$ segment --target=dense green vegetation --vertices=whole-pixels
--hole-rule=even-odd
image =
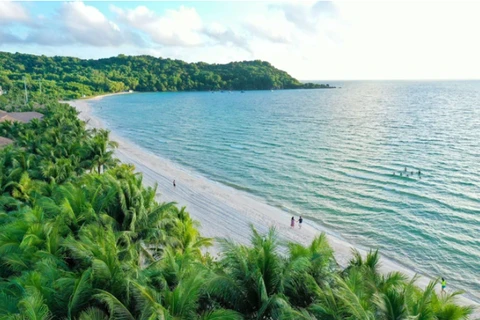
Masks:
[[[110,92],[118,92],[126,90],[145,91],[193,91],[216,90],[257,90],[311,88],[330,88],[326,85],[310,84],[303,84],[283,71],[277,69],[267,62],[261,61],[254,61],[234,62],[226,64],[188,63],[178,60],[165,59],[148,56],[129,56],[121,55],[111,58],[95,60],[85,60],[69,57],[50,57],[16,53],[15,54],[0,52],[0,86],[7,90],[14,88],[23,89],[23,78],[26,77],[28,88],[33,91],[40,91],[40,84],[45,94],[59,98],[76,98]]]
[[[144,188],[141,174],[135,174],[133,166],[119,163],[114,158],[108,132],[103,130],[87,130],[74,109],[67,105],[49,101],[40,111],[46,115],[42,121],[34,120],[27,124],[0,122],[0,135],[14,139],[16,144],[0,151],[0,319],[302,319],[466,319],[471,312],[470,308],[456,305],[454,300],[458,292],[438,295],[434,289],[436,281],[422,291],[401,273],[379,274],[379,252],[370,252],[366,258],[356,253],[346,269],[340,269],[324,234],[320,235],[307,247],[290,242],[287,255],[279,253],[279,242],[273,229],[265,236],[252,229],[251,246],[243,246],[227,241],[222,241],[222,251],[218,259],[202,254],[202,249],[213,241],[202,237],[185,209],[172,204],[155,202],[156,188]],[[14,101],[10,101],[11,108],[22,108]]]

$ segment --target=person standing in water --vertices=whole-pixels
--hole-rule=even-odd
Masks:
[[[174,179],[173,182],[173,186],[176,187],[176,184]]]
[[[295,224],[295,220],[293,216],[291,219],[291,228],[294,228]]]
[[[442,293],[446,293],[445,289],[446,287],[446,280],[442,277],[441,285],[442,287]]]
[[[300,216],[298,220],[299,224],[299,229],[301,229],[303,220],[301,216]]]

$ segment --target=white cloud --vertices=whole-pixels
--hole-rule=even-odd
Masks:
[[[226,45],[235,46],[243,49],[250,52],[250,49],[248,41],[245,37],[238,34],[231,29],[226,27],[219,23],[214,22],[205,27],[202,29],[202,33],[210,38],[213,42],[212,44]]]
[[[10,44],[22,43],[22,39],[15,35],[8,32],[6,32],[2,30],[0,30],[0,45],[3,44],[12,43]]]
[[[29,16],[26,11],[19,2],[4,1],[0,1],[0,24],[5,24],[13,22],[27,22],[30,20]]]
[[[134,35],[127,32],[122,32],[118,25],[109,20],[96,8],[92,6],[86,5],[82,2],[68,2],[63,4],[60,12],[63,23],[69,34],[75,41],[95,46],[118,46],[130,42],[134,42]]]
[[[122,9],[113,5],[109,9],[116,14],[119,21],[128,25],[147,34],[154,43],[165,46],[182,47],[193,47],[222,45],[238,47],[249,51],[247,40],[232,29],[217,22],[213,22],[205,24],[195,8],[181,6],[177,9],[168,9],[163,15],[159,15],[145,6],[139,6],[133,9]]]
[[[164,16],[157,16],[156,13],[144,6],[139,6],[134,9],[125,10],[111,5],[111,10],[116,13],[120,21],[129,25],[148,34],[153,41],[159,44],[178,46],[197,46],[202,44],[202,38],[200,32],[203,26],[202,20],[194,8],[190,8],[182,6],[177,10],[167,10]]]
[[[273,42],[282,43],[289,43],[293,41],[293,32],[294,26],[289,22],[281,15],[272,12],[270,16],[267,18],[263,15],[258,14],[249,16],[245,20],[244,26],[250,33],[253,36],[265,39]]]
[[[313,33],[317,32],[323,21],[332,17],[336,17],[337,13],[335,5],[329,1],[319,1],[315,2],[309,1],[302,1],[298,2],[289,2],[272,5],[270,7],[271,9],[278,10],[284,15],[285,19],[304,31]]]

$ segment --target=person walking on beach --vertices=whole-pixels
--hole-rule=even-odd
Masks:
[[[303,220],[301,216],[300,216],[298,220],[299,224],[299,229],[301,229]]]
[[[293,216],[291,219],[291,228],[294,228],[295,224],[295,220]]]
[[[444,293],[446,293],[445,289],[446,287],[446,281],[442,276],[442,279],[441,284],[442,288],[441,292]]]
[[[176,187],[176,184],[174,179],[173,182],[173,186]]]

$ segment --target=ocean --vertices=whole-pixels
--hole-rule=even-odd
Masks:
[[[331,83],[341,89],[214,92],[143,93],[114,96],[91,102],[94,115],[102,119],[108,128],[145,149],[204,176],[209,179],[249,193],[269,204],[319,224],[357,246],[378,249],[386,256],[420,273],[434,277],[443,276],[456,288],[466,290],[471,298],[480,300],[480,81],[347,81]]]

